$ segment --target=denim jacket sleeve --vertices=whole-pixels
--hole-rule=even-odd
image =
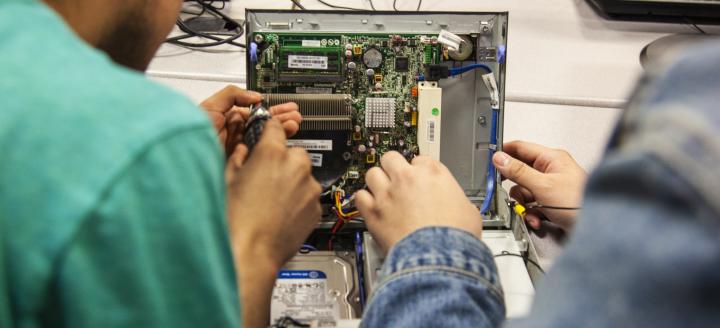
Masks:
[[[445,227],[430,227],[416,231],[396,244],[388,255],[380,273],[381,278],[365,312],[361,327],[494,327],[500,325],[505,315],[502,291],[493,257],[486,245],[473,235],[457,229]]]
[[[639,86],[612,138],[604,158],[589,180],[579,221],[563,253],[538,288],[530,316],[511,326],[544,327],[603,327],[614,326],[637,327],[679,327],[716,326],[720,321],[720,218],[720,44],[697,46],[693,52],[683,55],[672,65],[651,70]]]

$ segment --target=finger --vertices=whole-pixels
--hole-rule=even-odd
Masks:
[[[530,190],[519,185],[516,185],[510,188],[510,196],[514,199],[519,203],[523,205],[534,202],[535,200],[534,196]]]
[[[241,168],[247,158],[248,153],[248,149],[246,145],[242,144],[238,144],[235,148],[233,152],[228,161],[230,163],[237,169]]]
[[[390,184],[390,179],[384,171],[379,167],[374,167],[367,171],[365,178],[368,187],[372,193],[376,196],[382,197],[389,190]]]
[[[216,93],[206,100],[201,103],[201,106],[205,108],[209,111],[227,112],[235,106],[248,106],[259,102],[263,99],[260,94],[256,92],[243,89],[233,85],[229,85]]]
[[[391,151],[386,153],[382,156],[380,160],[382,169],[386,172],[387,176],[389,176],[391,180],[397,179],[403,171],[408,170],[412,168],[405,158],[401,154],[396,151]]]
[[[492,159],[495,166],[500,173],[507,178],[515,183],[532,190],[539,188],[545,183],[545,176],[533,168],[523,162],[516,159],[503,152],[498,152],[494,154]]]
[[[292,112],[290,112],[278,114],[273,116],[282,122],[293,121],[299,124],[302,122],[302,117],[300,113],[296,111]]]
[[[503,143],[503,147],[502,151],[519,160],[529,165],[531,165],[540,157],[549,153],[553,151],[553,149],[537,144],[529,142],[523,141],[512,141],[512,142]]]
[[[226,115],[226,123],[227,125],[232,124],[244,123],[247,119],[248,116],[249,118],[249,109],[247,108],[240,107],[234,106]],[[244,113],[246,110],[247,112],[247,118]]]
[[[286,137],[281,123],[276,119],[272,118],[266,122],[258,143],[258,146],[263,146],[273,144],[280,144],[284,147],[286,143]]]
[[[286,121],[282,123],[282,125],[287,137],[291,137],[295,135],[299,130],[299,124],[295,121]]]
[[[296,103],[292,102],[287,102],[289,103],[278,104],[280,105],[271,106],[269,110],[270,110],[271,114],[274,116],[286,113],[294,112],[298,112],[299,114],[299,107]]]
[[[239,145],[231,152],[229,152],[229,156],[226,164],[225,173],[226,183],[230,184],[233,182],[238,169],[242,166],[244,162],[247,157],[248,151],[247,147],[244,145]]]
[[[373,196],[367,190],[361,190],[355,193],[355,203],[362,217],[368,220],[372,221],[378,219],[376,213],[375,204],[375,200]]]
[[[538,230],[540,229],[542,225],[542,221],[541,216],[537,213],[533,211],[528,211],[525,216],[525,220],[530,227],[534,230]]]
[[[419,166],[428,164],[432,162],[433,160],[432,158],[428,156],[419,155],[417,156],[416,156],[412,159],[411,164],[413,166]]]
[[[250,109],[247,107],[236,107],[242,118],[246,121],[247,121],[250,115]]]

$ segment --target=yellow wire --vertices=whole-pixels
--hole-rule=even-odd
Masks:
[[[340,202],[340,192],[336,192],[335,197],[336,203],[336,207],[338,211],[344,220],[345,219],[355,215],[357,215],[360,213],[357,210],[349,213],[345,213],[342,206]]]

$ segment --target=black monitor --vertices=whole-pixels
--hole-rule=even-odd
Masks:
[[[709,24],[720,24],[720,0],[588,0],[597,9],[610,18],[632,20],[669,21],[679,21]]]

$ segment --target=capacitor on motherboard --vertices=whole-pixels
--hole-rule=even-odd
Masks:
[[[349,43],[347,44],[345,44],[345,49],[348,50],[353,50],[353,45]]]
[[[380,82],[376,83],[374,87],[376,89],[374,90],[380,91],[384,88],[383,87],[382,83],[378,83]]]
[[[346,50],[345,53],[345,57],[349,59],[350,58],[352,58],[353,54],[351,50]]]
[[[361,126],[359,125],[355,125],[354,128],[354,132],[358,133],[361,132]]]
[[[373,141],[368,141],[367,144],[368,147],[373,147],[374,145]]]
[[[347,64],[347,68],[350,70],[355,70],[356,68],[356,63],[354,62],[348,62]]]
[[[380,142],[380,135],[376,133],[374,136],[374,142],[377,144],[381,143]]]
[[[412,126],[411,122],[407,121],[405,121],[404,120],[403,125],[408,128]]]
[[[399,147],[404,147],[405,143],[406,142],[402,139],[399,139],[397,143]]]
[[[366,74],[368,79],[368,86],[370,86],[373,84],[375,72],[374,69],[370,68],[366,70]]]
[[[362,153],[366,152],[367,149],[366,146],[361,144],[360,146],[359,144],[357,151],[358,149],[358,152]]]
[[[371,148],[370,150],[370,154],[372,155],[375,155],[377,152],[375,148]]]

